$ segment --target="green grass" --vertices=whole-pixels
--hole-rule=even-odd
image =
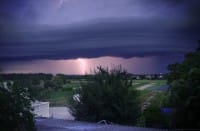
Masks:
[[[139,92],[139,96],[138,100],[139,98],[139,103],[141,103],[141,104],[145,102],[150,96],[154,95],[155,92],[150,91],[146,90],[141,90],[143,91],[137,91]]]
[[[132,86],[131,89],[140,87],[141,86],[148,84],[154,83],[153,86],[149,87],[146,89],[142,90],[138,90],[139,96],[139,101],[141,104],[141,106],[143,102],[144,103],[150,96],[157,95],[157,91],[156,91],[160,86],[165,85],[167,81],[165,80],[134,80],[133,83],[139,83],[137,84]]]
[[[81,83],[81,81],[75,80],[71,80],[71,82],[64,85],[63,84],[63,88],[59,90],[51,92],[50,91],[49,99],[48,99],[50,102],[50,106],[65,106],[69,105],[69,100],[70,98],[73,94],[73,90],[80,87]]]
[[[62,88],[57,90],[52,89],[50,90],[46,90],[46,89],[40,92],[41,96],[41,101],[48,101],[50,102],[50,106],[65,106],[69,105],[69,101],[70,97],[72,97],[73,94],[73,90],[80,87],[82,81],[76,80],[71,80],[70,83],[68,83],[62,86]]]
[[[144,85],[151,83],[149,82],[135,82],[137,83],[133,83],[132,86],[132,87],[137,88]]]
[[[155,81],[155,84],[152,86],[146,89],[149,90],[154,90],[154,91],[158,89],[160,86],[165,85],[166,85],[167,82],[164,80],[160,81]]]
[[[135,89],[141,86],[145,86],[144,85],[153,83],[155,84],[151,87],[147,88],[147,90],[153,90],[154,89],[155,90],[159,87],[166,84],[166,80],[133,80],[132,83],[132,87],[129,88],[131,89]]]
[[[81,83],[87,81],[71,80],[70,83],[68,83],[62,86],[62,88],[58,90],[44,90],[39,93],[44,95],[43,96],[40,100],[43,101],[48,101],[50,102],[50,106],[67,106],[69,104],[69,100],[73,93],[73,89],[80,87]],[[140,103],[144,102],[146,99],[155,93],[155,91],[158,87],[166,84],[166,80],[133,80],[133,84],[131,88],[130,86],[130,90],[133,89],[134,89],[147,84],[154,83],[154,85],[153,86],[141,91],[138,91],[140,95],[138,99],[139,99]],[[134,86],[134,83],[138,83],[136,84]]]
[[[66,91],[60,90],[54,91],[56,90],[52,90],[45,93],[48,93],[47,97],[42,100],[47,101],[51,102],[50,103],[50,106],[67,106],[69,104],[69,100],[72,95],[72,91]]]

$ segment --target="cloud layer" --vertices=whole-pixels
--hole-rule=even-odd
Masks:
[[[69,59],[83,57],[94,58],[92,57],[111,56],[115,56],[127,58],[132,57],[157,56],[169,54],[184,54],[192,50],[197,46],[196,42],[199,38],[200,33],[199,28],[198,0],[193,0],[189,2],[185,0],[178,0],[174,1],[166,0],[142,0],[88,0],[45,0],[41,1],[23,0],[16,1],[12,0],[1,1],[0,18],[1,16],[0,25],[1,29],[0,34],[0,61],[14,61],[21,60],[44,59]]]

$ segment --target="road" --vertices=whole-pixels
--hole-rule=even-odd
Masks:
[[[56,119],[61,119],[70,120],[74,120],[74,117],[71,115],[69,110],[71,110],[69,108],[65,107],[50,107],[50,112],[49,110],[50,114],[50,117]]]
[[[55,119],[49,119],[37,118],[36,121],[36,126],[38,131],[163,131],[159,129],[146,128],[134,127],[129,126],[113,125],[109,125],[93,123],[84,122],[74,121],[67,120]]]

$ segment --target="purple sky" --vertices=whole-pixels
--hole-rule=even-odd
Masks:
[[[76,59],[60,60],[44,60],[24,61],[18,62],[8,63],[3,66],[3,72],[6,73],[42,73],[40,72],[46,73],[50,73],[55,74],[59,73],[66,74],[88,74],[93,73],[94,69],[98,66],[100,65],[104,67],[111,67],[114,65],[122,65],[129,73],[142,74],[151,73],[149,74],[156,73],[166,73],[166,68],[167,64],[173,64],[171,63],[178,61],[176,60],[178,56],[176,56],[173,58],[169,58],[167,59],[171,61],[166,61],[167,56],[158,57],[152,56],[150,57],[135,57],[126,59],[117,57],[109,57],[89,58],[80,58]]]
[[[54,73],[77,74],[83,74],[82,66],[80,61],[87,63],[86,72],[99,65],[109,66],[109,64],[122,64],[130,73],[158,73],[167,71],[166,66],[171,63],[181,61],[186,53],[192,51],[197,47],[197,41],[200,35],[200,0],[120,0],[39,0],[0,0],[0,67],[3,72],[37,72]]]

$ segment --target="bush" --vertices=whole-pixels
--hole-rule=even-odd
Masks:
[[[171,115],[171,112],[163,112],[163,109],[166,110],[166,108],[162,106],[164,106],[164,102],[166,93],[164,92],[160,93],[157,93],[151,101],[149,106],[146,107],[146,109],[144,109],[143,113],[142,113],[144,117],[145,125],[146,127],[155,128],[169,128],[169,119]]]
[[[19,87],[16,81],[14,84],[6,88],[1,85],[0,88],[0,122],[1,124],[0,129],[3,131],[34,131],[35,129],[34,120],[33,116],[31,112],[31,99],[30,94],[27,88],[22,88],[20,85]]]
[[[136,100],[137,94],[136,90],[129,91],[129,87],[132,85],[132,81],[130,81],[130,77],[125,70],[123,70],[121,66],[118,66],[111,69],[106,68],[98,67],[92,79],[92,81],[89,81],[81,86],[81,88],[76,90],[75,94],[79,94],[79,100],[72,100],[71,105],[71,109],[72,113],[78,121],[79,120],[97,122],[101,120],[105,120],[121,124],[133,124],[135,123],[139,113],[139,110],[138,101]]]
[[[173,115],[172,122],[172,127],[175,128],[186,128],[195,129],[193,128],[199,129],[200,127],[200,98],[200,48],[199,48],[194,52],[190,53],[186,55],[185,59],[182,63],[178,63],[171,65],[168,67],[170,71],[169,75],[168,76],[168,82],[170,85],[170,89],[168,94],[169,98],[168,102],[171,107],[176,111]]]

